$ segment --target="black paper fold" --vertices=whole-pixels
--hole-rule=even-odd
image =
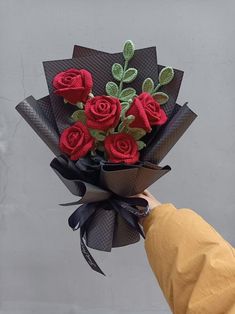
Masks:
[[[55,155],[60,155],[61,153],[58,146],[59,140],[59,134],[57,130],[57,127],[55,123],[53,113],[48,109],[47,111],[48,115],[46,115],[46,111],[45,104],[48,105],[49,103],[49,98],[43,98],[38,102],[33,96],[29,96],[17,105],[16,109],[26,121],[33,129],[44,142],[51,150]]]
[[[124,196],[128,196],[135,195],[142,192],[155,182],[161,177],[172,169],[168,166],[162,167],[158,166],[152,167],[148,163],[148,167],[145,163],[143,166],[133,168],[116,170],[110,171],[106,170],[105,164],[101,169],[100,176],[101,184],[112,192],[118,195]]]
[[[150,145],[145,149],[141,158],[157,164],[161,162],[162,160],[176,143],[182,136],[197,116],[186,104],[182,106],[176,105],[174,113],[172,116],[157,135]]]

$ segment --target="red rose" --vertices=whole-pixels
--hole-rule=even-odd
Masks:
[[[93,147],[94,143],[94,139],[90,134],[86,126],[79,122],[74,123],[72,126],[65,129],[62,133],[60,137],[60,141],[59,146],[60,146],[60,150],[68,155],[69,155],[71,160],[77,160],[82,157],[86,155]]]
[[[119,99],[113,97],[107,96],[96,96],[92,98],[91,98],[86,102],[85,107],[86,121],[86,125],[90,128],[101,130],[105,131],[111,128],[115,128],[118,124],[120,119],[121,107],[121,103],[120,105]]]
[[[133,115],[135,118],[133,122],[131,124],[130,122],[130,127],[132,127],[143,128],[146,132],[150,132],[151,131],[151,127],[150,123],[146,114],[143,106],[140,100],[139,101],[139,97],[135,97],[131,105],[130,109],[126,112],[126,116],[131,115]]]
[[[131,135],[124,133],[120,133],[116,134],[111,134],[106,137],[104,143],[105,150],[108,156],[108,161],[115,163],[121,163],[123,162],[128,164],[132,164],[136,163],[139,159],[139,155],[138,148],[137,144],[135,140]]]
[[[64,72],[61,72],[56,75],[53,80],[53,86],[55,89],[55,93],[63,97],[71,104],[75,104],[79,102],[86,102],[88,95],[91,91],[93,84],[91,73],[83,69],[80,70],[73,68],[69,69]]]
[[[163,125],[167,120],[167,116],[164,111],[165,110],[161,109],[160,104],[148,93],[144,92],[139,95],[140,96],[135,97],[132,103],[130,108],[127,112],[126,115],[133,115],[135,116],[135,120],[130,124],[130,127],[133,127],[142,128],[148,132],[152,131],[151,130],[151,126],[154,125]]]

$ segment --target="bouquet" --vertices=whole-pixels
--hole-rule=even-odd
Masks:
[[[147,201],[134,196],[147,188],[171,170],[170,166],[158,166],[161,161],[184,133],[197,116],[185,103],[182,107],[176,103],[183,75],[182,71],[169,67],[158,65],[155,46],[136,50],[132,41],[126,40],[121,53],[108,53],[75,45],[72,59],[49,61],[43,63],[50,96],[35,100],[32,95],[19,103],[16,109],[54,153],[56,157],[49,164],[71,193],[79,197],[77,201],[61,205],[67,206],[80,205],[68,219],[69,226],[74,230],[80,229],[81,251],[86,260],[93,270],[104,274],[86,247],[109,252],[114,247],[119,247],[137,242],[144,234],[138,223],[139,218],[147,215],[149,210]]]

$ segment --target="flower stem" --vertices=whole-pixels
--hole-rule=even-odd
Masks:
[[[123,125],[121,129],[120,128],[119,133],[121,133],[125,130],[126,126],[123,122]]]
[[[119,85],[119,89],[118,94],[120,94],[122,90],[123,86],[123,78],[122,78]],[[124,75],[128,65],[128,60],[125,60],[123,71],[123,77]]]
[[[153,93],[155,93],[161,86],[161,84],[159,82],[152,92]]]
[[[128,120],[126,116],[122,122],[122,126],[120,130],[119,129],[119,133],[120,133],[127,130],[128,124]]]

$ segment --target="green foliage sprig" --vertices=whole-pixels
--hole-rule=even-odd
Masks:
[[[160,71],[158,79],[158,83],[155,87],[153,80],[150,78],[146,78],[143,83],[142,86],[142,91],[150,93],[155,99],[157,101],[161,104],[161,105],[166,103],[169,99],[169,97],[166,93],[162,92],[158,92],[158,91],[161,87],[170,83],[174,77],[174,71],[172,67],[165,67]]]
[[[112,67],[112,75],[115,80],[119,82],[119,86],[116,82],[111,81],[106,84],[106,93],[110,96],[112,96],[120,99],[121,102],[125,102],[134,99],[132,98],[136,95],[136,91],[133,87],[128,87],[123,89],[123,83],[130,83],[134,81],[137,76],[138,72],[139,71],[135,68],[128,68],[128,64],[131,59],[133,58],[135,49],[133,42],[129,40],[128,40],[124,43],[123,52],[124,62],[124,66],[118,63],[114,63]]]

